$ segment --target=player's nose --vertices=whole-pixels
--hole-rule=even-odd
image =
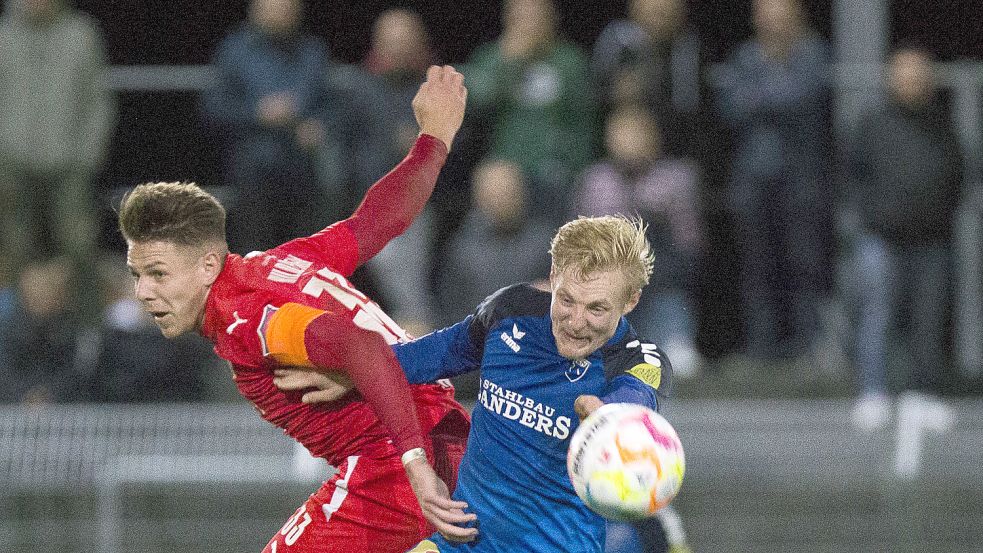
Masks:
[[[571,313],[567,320],[568,326],[572,331],[580,331],[586,328],[587,324],[587,321],[583,310],[578,309],[574,309]]]
[[[154,297],[152,292],[152,288],[146,279],[138,278],[134,284],[134,289],[136,298],[145,303],[151,301]]]

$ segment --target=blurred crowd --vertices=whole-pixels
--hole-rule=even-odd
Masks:
[[[876,428],[889,418],[896,393],[933,402],[948,366],[954,213],[965,195],[963,154],[934,81],[932,53],[915,45],[899,45],[885,61],[884,95],[849,136],[833,133],[830,43],[811,27],[800,0],[753,0],[753,35],[722,59],[715,59],[688,16],[684,0],[629,0],[623,17],[607,23],[588,49],[563,37],[553,0],[503,0],[500,36],[455,65],[465,74],[470,109],[427,210],[409,230],[353,278],[414,335],[454,323],[488,294],[509,283],[548,278],[548,240],[559,223],[579,215],[624,214],[643,217],[656,253],[656,271],[631,319],[636,328],[667,349],[678,379],[712,378],[724,353],[762,371],[814,371],[829,354],[829,334],[850,357],[846,378],[858,395],[853,419],[862,428]],[[93,20],[63,0],[9,0],[0,20],[0,285],[0,401],[125,401],[208,399],[207,371],[216,361],[198,339],[166,342],[134,302],[121,253],[97,244],[95,227],[105,214],[92,182],[104,161],[116,114],[100,32]],[[228,203],[230,243],[237,254],[266,249],[347,216],[369,185],[402,159],[417,134],[410,102],[429,64],[438,63],[423,18],[410,9],[389,9],[375,19],[368,55],[358,64],[337,62],[321,39],[305,31],[302,0],[251,0],[248,18],[226,36],[212,56],[216,83],[201,95],[202,115],[222,151],[224,182],[204,183]],[[829,311],[839,304],[849,328],[829,328]],[[706,335],[721,331],[740,337],[724,349]]]

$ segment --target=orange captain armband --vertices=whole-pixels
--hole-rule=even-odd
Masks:
[[[326,311],[296,303],[286,303],[275,311],[262,328],[265,341],[265,353],[282,365],[312,367],[305,345],[305,332],[308,325],[315,319],[322,315]]]

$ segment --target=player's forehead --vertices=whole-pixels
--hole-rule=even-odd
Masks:
[[[613,305],[622,300],[624,295],[626,285],[624,273],[616,269],[592,271],[584,275],[577,268],[569,267],[559,271],[554,292],[582,304],[600,304]]]
[[[143,270],[156,266],[178,266],[185,265],[189,257],[193,255],[191,249],[185,246],[181,246],[169,241],[154,241],[140,242],[128,241],[126,265],[132,270]]]

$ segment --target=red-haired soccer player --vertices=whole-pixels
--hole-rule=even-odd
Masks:
[[[403,552],[431,532],[428,525],[456,540],[471,540],[477,532],[454,525],[474,518],[464,513],[465,503],[450,500],[446,482],[453,486],[469,427],[468,415],[454,399],[451,385],[409,386],[389,345],[405,338],[405,333],[370,300],[345,279],[410,225],[427,201],[463,117],[467,93],[460,73],[448,66],[432,66],[412,103],[421,133],[409,154],[396,168],[372,186],[354,215],[313,235],[243,257],[229,253],[225,235],[225,212],[219,201],[194,184],[154,183],[137,186],[120,203],[119,225],[128,247],[127,262],[135,280],[135,293],[167,338],[196,330],[213,342],[217,353],[231,363],[238,390],[257,407],[261,415],[340,470],[297,511],[267,546],[266,551],[333,552]],[[273,383],[273,368],[299,365],[322,370],[340,367],[361,393],[321,407],[302,403],[300,394],[279,391]]]

